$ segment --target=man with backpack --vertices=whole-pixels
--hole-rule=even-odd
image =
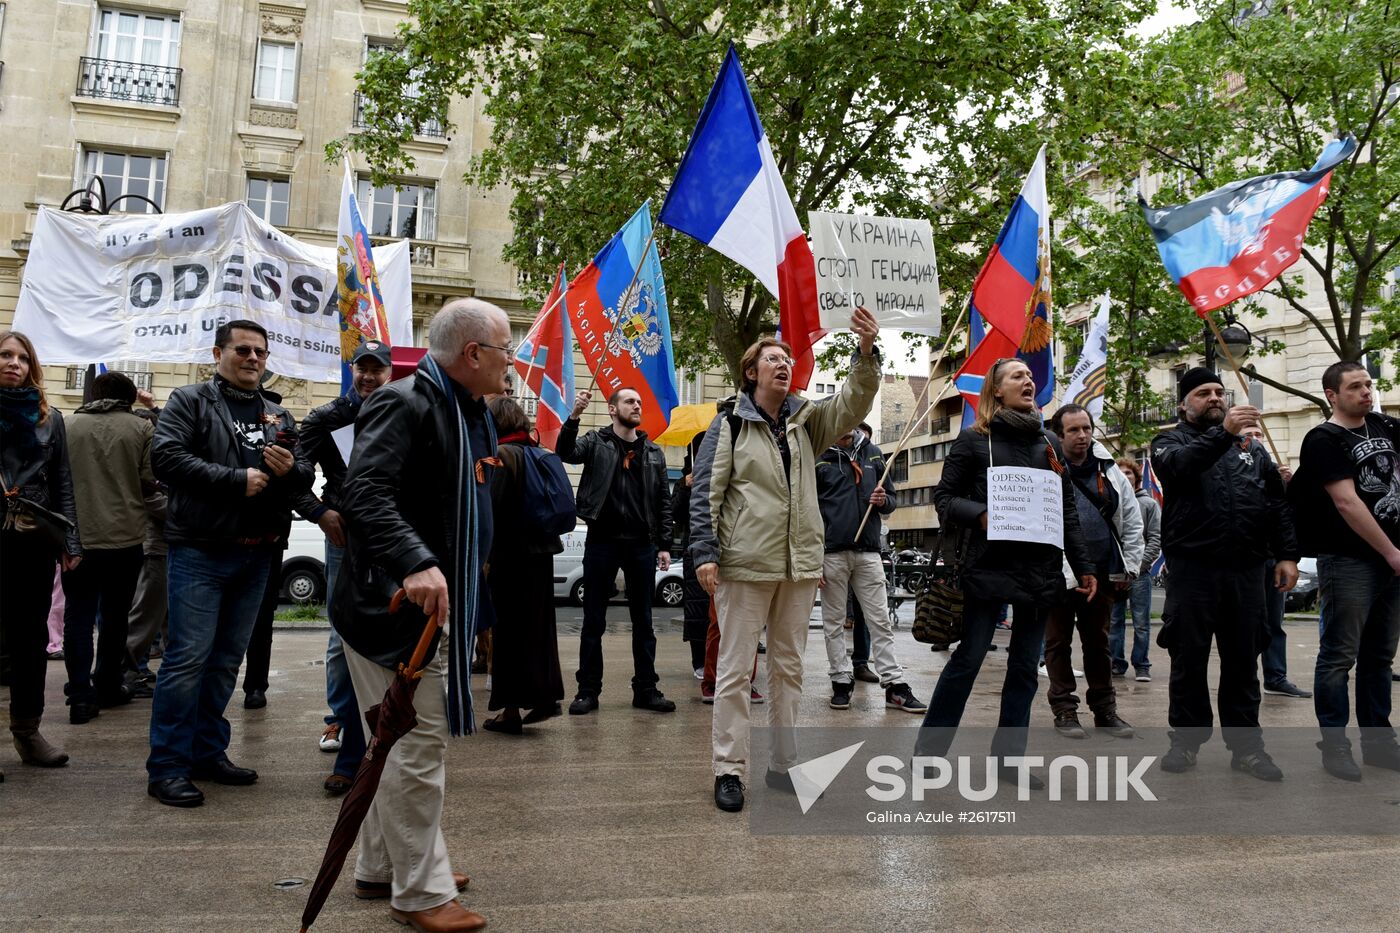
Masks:
[[[579,438],[580,416],[591,400],[591,391],[581,391],[558,437],[557,454],[566,463],[584,464],[576,496],[577,513],[589,526],[583,557],[584,617],[577,678],[578,694],[568,709],[571,714],[582,715],[597,710],[603,675],[602,636],[606,626],[606,609],[619,568],[623,572],[631,619],[634,669],[632,706],[662,713],[674,712],[675,704],[660,692],[655,667],[656,644],[650,609],[656,568],[669,569],[672,534],[665,457],[638,427],[642,419],[641,395],[634,389],[623,386],[607,399],[611,424]]]
[[[1391,668],[1400,634],[1400,480],[1395,473],[1400,463],[1400,421],[1373,410],[1373,380],[1361,363],[1345,361],[1332,364],[1324,373],[1321,384],[1333,411],[1329,420],[1313,428],[1304,438],[1297,477],[1290,486],[1290,497],[1297,508],[1305,552],[1317,554],[1321,620],[1321,635],[1315,670],[1314,703],[1321,734],[1322,763],[1327,772],[1343,780],[1360,781],[1363,773],[1353,758],[1348,733],[1348,676],[1355,667],[1355,696],[1363,763],[1373,767],[1400,771],[1400,750],[1391,723]]]
[[[1054,727],[1061,736],[1079,739],[1088,737],[1077,716],[1076,682],[1071,663],[1072,633],[1079,632],[1087,688],[1085,699],[1094,716],[1094,725],[1116,737],[1131,738],[1135,731],[1117,713],[1109,648],[1109,623],[1114,604],[1125,596],[1141,565],[1145,549],[1142,518],[1132,487],[1107,450],[1093,440],[1094,423],[1092,414],[1082,406],[1067,403],[1055,412],[1049,426],[1061,440],[1083,537],[1096,566],[1097,586],[1091,598],[1071,591],[1049,614],[1046,627],[1044,653],[1050,684],[1047,697],[1054,715]],[[1078,582],[1067,561],[1064,565],[1067,592],[1073,590]]]

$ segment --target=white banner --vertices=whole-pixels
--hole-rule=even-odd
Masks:
[[[851,310],[862,305],[872,312],[881,327],[930,335],[940,334],[941,302],[931,224],[926,220],[872,217],[811,211],[808,216],[817,277],[819,314],[822,326],[828,329],[849,329]]]
[[[1050,544],[1063,550],[1063,490],[1060,476],[1051,470],[1015,467],[990,467],[987,473],[988,507],[987,539]]]
[[[1101,419],[1106,389],[1106,370],[1110,305],[1110,298],[1107,292],[1102,296],[1095,316],[1090,323],[1080,359],[1073,372],[1063,395],[1063,402],[1080,405],[1086,408],[1096,420]]]
[[[13,326],[33,339],[43,364],[83,364],[121,360],[178,363],[211,363],[214,332],[221,322],[240,318],[256,321],[269,331],[269,370],[297,379],[340,381],[340,334],[336,286],[336,250],[300,242],[262,221],[240,202],[179,214],[92,216],[41,208],[37,219]],[[409,241],[375,246],[375,259],[394,345],[413,345]]]

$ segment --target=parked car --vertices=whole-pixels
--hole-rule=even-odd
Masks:
[[[557,599],[566,599],[576,606],[583,606],[582,558],[587,534],[587,526],[579,525],[575,530],[561,536],[565,549],[554,557],[554,593]],[[671,608],[680,606],[685,598],[681,563],[678,553],[667,571],[656,570],[653,591],[653,604]],[[612,600],[625,596],[624,576],[619,572],[615,581]]]
[[[283,553],[281,590],[280,599],[301,604],[326,601],[326,576],[324,560],[325,536],[316,524],[294,516],[288,547]]]
[[[1316,558],[1305,557],[1298,561],[1299,577],[1297,586],[1285,596],[1285,612],[1310,612],[1317,608],[1319,597],[1319,586],[1317,576]]]

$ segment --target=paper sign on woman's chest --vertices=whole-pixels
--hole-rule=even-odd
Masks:
[[[1017,467],[990,467],[987,473],[988,507],[987,539],[1047,544],[1063,549],[1063,490],[1060,476],[1051,470]]]

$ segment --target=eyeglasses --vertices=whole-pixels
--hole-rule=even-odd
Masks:
[[[268,358],[270,350],[263,348],[253,347],[248,345],[227,346],[225,349],[229,350],[241,357],[246,358],[250,356],[256,356],[257,359],[264,360]]]
[[[761,361],[774,365],[785,365],[790,367],[794,365],[794,360],[789,357],[769,354],[761,357]]]
[[[494,345],[487,343],[478,342],[478,346],[486,347],[503,351],[509,356],[514,356],[514,348],[508,345],[502,346]]]

